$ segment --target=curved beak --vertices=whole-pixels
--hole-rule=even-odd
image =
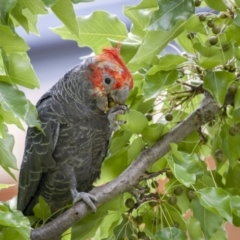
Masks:
[[[113,90],[112,90],[110,94],[111,94],[111,96],[115,103],[116,102],[118,104],[124,104],[124,103],[126,100],[128,96],[129,90],[129,86],[125,86],[125,87],[119,89]]]

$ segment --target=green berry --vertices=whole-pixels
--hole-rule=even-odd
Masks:
[[[205,21],[206,19],[206,15],[204,14],[200,14],[199,17],[200,22],[201,21]]]
[[[174,194],[178,196],[182,194],[183,192],[183,188],[181,187],[176,187],[174,190]]]
[[[173,195],[169,198],[168,203],[171,205],[175,205],[177,202],[177,197]]]
[[[218,153],[215,153],[216,160],[219,162],[223,162],[224,160],[224,156],[221,150],[217,150],[220,152],[215,151]]]
[[[187,193],[187,197],[191,200],[195,198],[196,196],[196,195],[194,191],[195,190],[189,189]]]
[[[215,36],[211,36],[208,40],[211,46],[212,45],[216,45],[218,41],[218,38]]]
[[[202,1],[200,0],[195,0],[195,2],[194,2],[196,7],[199,7],[200,6]]]
[[[168,121],[172,121],[173,117],[174,116],[170,113],[169,113],[165,115],[165,120]]]
[[[134,200],[132,198],[128,198],[125,202],[125,206],[128,208],[133,208],[135,204]]]
[[[135,222],[139,225],[143,223],[143,217],[141,216],[136,216],[134,219]]]
[[[214,25],[214,21],[210,19],[210,20],[207,21],[207,23],[208,27],[212,28],[215,24]]]
[[[212,28],[212,32],[215,34],[219,34],[221,30],[222,29],[218,26],[214,25]]]
[[[151,122],[152,118],[153,118],[151,114],[145,114],[145,116],[149,122],[150,120]]]

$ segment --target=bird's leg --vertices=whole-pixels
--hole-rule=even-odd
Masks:
[[[91,209],[94,212],[96,212],[96,208],[97,210],[95,203],[97,203],[97,201],[96,197],[86,192],[78,192],[77,189],[77,185],[75,176],[73,176],[72,181],[71,188],[71,192],[73,200],[73,204],[75,204],[81,200],[85,202]]]
[[[117,128],[121,125],[125,123],[125,121],[119,120],[117,120],[117,116],[121,114],[125,114],[128,110],[128,107],[125,105],[116,105],[112,107],[111,107],[108,112],[108,119],[110,124],[110,128],[114,131],[118,129]]]

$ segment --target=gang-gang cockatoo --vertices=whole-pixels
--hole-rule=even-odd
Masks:
[[[119,48],[105,48],[100,55],[87,58],[83,63],[73,68],[68,72],[47,92],[41,97],[36,106],[44,133],[34,127],[28,128],[23,159],[20,172],[17,208],[27,215],[33,215],[33,208],[38,201],[39,196],[42,196],[49,205],[53,213],[70,203],[82,200],[94,211],[96,210],[95,202],[98,200],[88,193],[92,188],[93,182],[100,176],[101,166],[106,155],[110,138],[113,131],[117,123],[116,116],[125,113],[128,108],[124,104],[129,92],[133,86],[133,80],[131,74],[121,58]],[[108,106],[111,100],[116,104],[112,107]]]

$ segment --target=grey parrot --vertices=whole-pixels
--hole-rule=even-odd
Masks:
[[[119,48],[105,48],[100,55],[87,58],[83,63],[74,67],[68,72],[47,92],[41,97],[36,106],[43,131],[38,130],[35,126],[28,128],[26,138],[24,155],[20,171],[18,192],[17,209],[22,211],[26,215],[32,215],[34,207],[38,201],[39,196],[43,197],[50,207],[52,213],[64,208],[67,204],[83,200],[93,211],[97,210],[95,204],[97,199],[88,193],[92,189],[94,181],[100,176],[101,166],[106,155],[110,138],[113,131],[118,123],[116,117],[119,114],[124,114],[128,108],[124,104],[129,92],[133,86],[133,77],[121,58]],[[109,106],[110,102],[114,102],[115,105]]]

